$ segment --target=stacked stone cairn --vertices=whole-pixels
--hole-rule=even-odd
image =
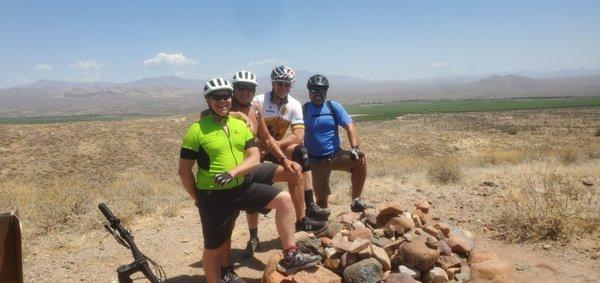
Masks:
[[[269,259],[261,282],[280,282],[319,283],[342,282],[350,283],[377,282],[424,282],[428,283],[449,282],[511,282],[511,265],[489,251],[476,248],[473,237],[470,233],[445,223],[433,215],[430,203],[426,200],[419,200],[414,203],[415,207],[410,213],[398,201],[380,205],[378,214],[372,208],[363,213],[345,212],[338,216],[336,220],[331,220],[326,230],[316,235],[304,232],[295,233],[300,249],[324,256],[322,264],[304,269],[294,274],[277,271],[277,264],[282,258],[282,254],[275,254]]]

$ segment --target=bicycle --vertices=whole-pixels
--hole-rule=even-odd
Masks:
[[[167,278],[161,266],[143,254],[137,247],[134,242],[134,238],[130,231],[124,228],[120,223],[120,219],[115,216],[105,203],[100,203],[98,207],[109,223],[104,225],[107,231],[112,234],[118,243],[131,250],[134,260],[131,264],[121,265],[117,270],[119,283],[132,283],[131,275],[137,272],[142,272],[149,281],[153,283],[157,283],[162,282]],[[159,276],[156,276],[150,267],[150,264],[156,270]]]

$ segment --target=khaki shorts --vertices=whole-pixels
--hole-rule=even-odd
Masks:
[[[347,150],[341,149],[331,157],[314,162],[311,158],[311,169],[313,181],[314,192],[317,200],[327,198],[331,193],[329,182],[331,171],[336,170],[351,172],[360,164],[351,158],[351,152]]]

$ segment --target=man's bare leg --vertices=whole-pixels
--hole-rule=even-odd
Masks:
[[[291,198],[290,194],[288,192],[282,191],[272,200],[267,204],[267,208],[276,210],[275,216],[275,220],[278,233],[280,239],[284,250],[291,249],[289,248],[295,247],[295,241],[294,237],[295,229],[293,223],[294,223],[295,215]]]
[[[223,245],[219,248],[215,249],[204,249],[203,253],[202,262],[203,267],[205,274],[207,282],[211,283],[216,282],[220,282],[220,270],[221,266],[220,262],[221,258],[220,257]],[[226,246],[226,243],[222,244]]]
[[[304,191],[302,187],[303,179],[302,172],[297,168],[299,171],[295,173],[287,172],[282,166],[278,166],[276,172],[274,176],[273,183],[280,182],[288,182],[288,189],[293,203],[296,216],[296,220],[304,219],[305,215],[305,211],[306,207],[304,201]]]

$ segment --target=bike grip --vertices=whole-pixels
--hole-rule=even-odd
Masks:
[[[105,203],[100,203],[98,206],[99,209],[106,218],[111,222],[115,221],[117,219]]]

